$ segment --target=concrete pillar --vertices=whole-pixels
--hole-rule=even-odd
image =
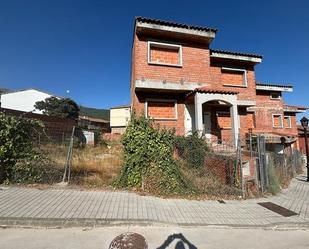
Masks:
[[[230,108],[230,112],[231,118],[233,138],[235,147],[237,147],[239,131],[240,126],[239,122],[237,106],[235,102]]]
[[[201,102],[200,95],[199,93],[196,93],[194,98],[195,104],[195,120],[196,130],[200,136],[203,132],[203,122],[202,105],[203,103]]]

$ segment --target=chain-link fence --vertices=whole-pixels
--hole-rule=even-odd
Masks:
[[[302,172],[303,163],[301,154],[298,150],[293,148],[290,144],[275,144],[277,148],[281,148],[278,150],[273,149],[275,146],[271,143],[267,144],[267,140],[263,135],[259,135],[250,138],[251,144],[251,152],[250,150],[251,157],[256,159],[255,175],[255,179],[257,187],[261,194],[267,191],[273,193],[279,192],[281,188],[287,187],[291,179]]]
[[[94,134],[92,136],[99,136],[89,143],[85,135],[85,130],[81,130],[80,128],[73,126],[71,132],[66,132],[51,129],[40,136],[40,140],[37,144],[41,152],[54,162],[55,167],[61,168],[63,173],[61,179],[63,182],[94,187],[109,186],[117,176],[122,164],[122,151],[120,141],[107,142],[103,140],[100,133]],[[57,136],[49,136],[49,131]],[[92,132],[86,131],[88,134]]]
[[[43,124],[44,128],[34,127],[29,135],[32,141],[36,156],[31,156],[18,162],[13,170],[11,181],[18,183],[47,183],[51,184],[63,181],[86,186],[106,186],[110,185],[118,174],[122,161],[122,152],[121,145],[119,141],[106,142],[100,133],[84,130],[76,127],[77,123],[75,120],[64,118],[52,117],[44,115],[7,110],[4,112],[2,108],[1,112],[22,119],[34,119],[39,120]]]

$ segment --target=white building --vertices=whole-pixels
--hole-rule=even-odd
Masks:
[[[111,133],[116,133],[120,134],[124,133],[125,130],[127,125],[130,118],[130,106],[124,105],[126,106],[120,106],[114,107],[110,109],[110,121]]]
[[[37,101],[41,101],[53,96],[53,95],[47,93],[39,90],[33,89],[26,89],[24,90],[16,91],[3,94],[0,97],[0,107],[3,108],[22,111],[27,112],[31,112],[35,113],[42,114],[42,111],[37,110],[36,111],[34,106]]]

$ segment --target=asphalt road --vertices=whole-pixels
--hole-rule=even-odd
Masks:
[[[197,248],[202,249],[225,249],[223,248],[236,249],[260,248],[267,249],[273,248],[288,249],[298,249],[309,248],[309,230],[274,230],[256,229],[252,228],[248,229],[226,228],[196,227],[170,227],[148,226],[115,226],[111,227],[103,227],[90,229],[76,228],[51,229],[15,228],[0,228],[0,249],[7,249],[19,248],[28,249],[107,249],[114,238],[119,235],[126,232],[135,232],[144,236],[148,243],[148,249],[163,248],[181,249],[186,248],[193,249]]]

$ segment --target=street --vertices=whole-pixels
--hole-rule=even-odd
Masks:
[[[269,249],[277,248],[284,249],[302,249],[309,248],[309,230],[290,230],[256,229],[252,228],[248,229],[203,227],[174,227],[167,226],[163,227],[155,226],[115,226],[111,227],[104,227],[89,229],[81,228],[48,229],[12,228],[0,229],[0,249],[7,249],[19,248],[28,249],[107,249],[114,238],[122,233],[129,232],[133,232],[143,235],[147,241],[149,249],[160,248],[174,248],[178,249],[182,248],[217,249],[227,248],[232,249],[258,248]]]

